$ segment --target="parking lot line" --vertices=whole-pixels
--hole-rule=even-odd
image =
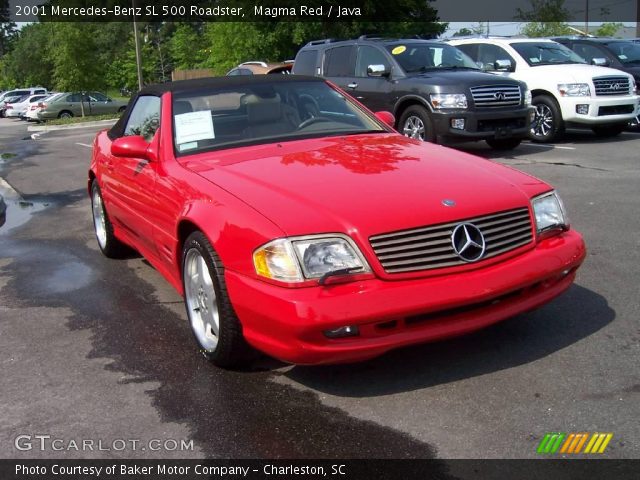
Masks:
[[[574,147],[561,146],[545,144],[527,143],[523,143],[522,145],[528,146],[545,148],[556,149],[572,150],[576,150],[576,148]]]

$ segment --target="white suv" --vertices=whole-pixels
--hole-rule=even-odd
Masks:
[[[490,38],[453,39],[448,42],[460,49],[489,71],[526,82],[533,97],[532,103],[536,108],[536,116],[531,128],[531,139],[541,142],[549,142],[561,134],[566,126],[591,128],[599,136],[614,136],[622,132],[628,123],[640,113],[640,105],[635,82],[631,75],[615,69],[587,64],[584,59],[559,43],[546,39]]]

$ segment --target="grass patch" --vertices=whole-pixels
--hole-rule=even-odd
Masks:
[[[0,156],[1,159],[4,160],[10,159],[15,157],[18,155],[14,153],[2,153]]]
[[[81,117],[63,118],[51,120],[46,122],[46,125],[66,125],[97,121],[104,120],[108,120],[117,119],[122,115],[119,113],[112,113],[114,114],[109,114],[89,116]]]

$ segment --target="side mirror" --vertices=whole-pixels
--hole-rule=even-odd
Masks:
[[[382,64],[378,64],[374,65],[368,65],[367,70],[367,75],[370,77],[385,77],[390,75],[390,69],[386,66]]]
[[[394,128],[395,123],[395,119],[394,115],[390,112],[386,111],[377,111],[379,112],[375,112],[375,114],[376,118],[392,128]]]
[[[142,136],[134,135],[132,136],[126,136],[115,139],[111,145],[111,154],[117,157],[138,158],[146,159],[152,162],[153,158],[149,151],[149,145]]]
[[[495,65],[495,70],[498,71],[511,71],[512,67],[512,65],[511,60],[507,59],[504,59],[500,60],[496,60]]]
[[[595,66],[602,66],[606,67],[610,65],[610,63],[608,59],[604,58],[594,58],[591,60],[591,64]]]

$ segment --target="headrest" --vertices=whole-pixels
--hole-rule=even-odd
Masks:
[[[173,107],[173,116],[177,115],[192,112],[193,108],[190,102],[186,101],[175,101]]]
[[[241,102],[242,104],[246,105],[247,115],[249,124],[259,124],[276,121],[281,119],[281,104],[280,97],[277,93],[274,96],[265,98],[252,94],[249,94],[242,97]]]

